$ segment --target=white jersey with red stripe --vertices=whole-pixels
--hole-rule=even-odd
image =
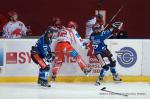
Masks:
[[[15,38],[20,38],[24,35],[26,35],[27,29],[24,24],[25,23],[23,23],[20,21],[13,22],[9,21],[3,28],[3,37],[6,38],[10,38],[8,39]]]
[[[60,42],[67,42],[71,43],[72,41],[71,36],[68,30],[66,29],[62,29],[57,35],[56,41],[57,43]]]
[[[75,44],[81,47],[83,47],[84,40],[83,42],[83,40],[76,30],[72,28],[68,28],[68,30],[70,33],[72,37],[72,44],[74,45]]]
[[[55,52],[55,49],[57,46],[56,47],[57,43],[61,42],[61,43],[65,42],[69,42],[71,45],[71,37],[69,31],[65,29],[61,29],[60,32],[57,33],[57,38],[55,34],[56,39],[53,39],[51,46],[54,46],[52,47],[51,47],[51,51],[54,52]]]
[[[73,44],[77,45],[76,44],[82,47],[83,47],[83,42],[84,44],[83,40],[75,29],[71,28],[65,28],[67,29],[63,29],[58,33],[58,37],[56,39],[57,42],[66,42],[66,41],[70,43],[71,45],[75,45]]]

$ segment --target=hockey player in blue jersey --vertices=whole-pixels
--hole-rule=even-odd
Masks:
[[[33,61],[34,62],[39,65],[40,68],[39,69],[38,84],[42,85],[41,86],[50,87],[52,86],[48,84],[48,79],[50,72],[50,68],[49,63],[54,60],[54,56],[51,52],[51,50],[50,46],[52,42],[52,40],[53,32],[56,31],[52,28],[48,28],[45,32],[38,40],[35,45],[36,46],[32,46],[31,53],[31,57]]]
[[[100,69],[100,74],[98,80],[96,81],[96,85],[100,85],[100,83],[103,79],[105,75],[106,71],[108,71],[110,67],[110,70],[112,74],[114,80],[117,81],[121,81],[121,79],[116,71],[115,66],[116,68],[116,63],[115,59],[114,59],[112,54],[108,49],[106,44],[104,43],[105,39],[106,39],[113,35],[114,31],[118,30],[122,27],[123,23],[121,22],[116,22],[114,23],[113,23],[109,29],[105,30],[102,29],[100,24],[95,24],[93,27],[93,32],[90,37],[90,42],[91,40],[94,51],[94,54],[98,60],[100,64],[102,67],[101,71]]]

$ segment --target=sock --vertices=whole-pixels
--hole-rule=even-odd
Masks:
[[[100,76],[98,76],[103,78],[105,76],[106,72],[106,70],[102,68],[100,72]]]
[[[113,76],[114,75],[116,74],[116,70],[115,67],[111,67],[110,70]]]

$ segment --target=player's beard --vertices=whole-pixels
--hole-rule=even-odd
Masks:
[[[14,22],[18,21],[16,20],[16,19],[12,21]]]
[[[16,22],[18,20],[15,18],[11,18],[12,23],[13,22]]]
[[[14,23],[15,22],[18,20],[18,16],[12,16],[11,19]]]

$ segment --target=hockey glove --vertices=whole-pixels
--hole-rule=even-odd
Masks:
[[[49,62],[51,62],[56,58],[53,56],[49,57],[51,58],[46,59],[48,63]]]
[[[120,30],[122,28],[123,24],[123,22],[115,22],[111,25],[112,27],[112,28]]]

